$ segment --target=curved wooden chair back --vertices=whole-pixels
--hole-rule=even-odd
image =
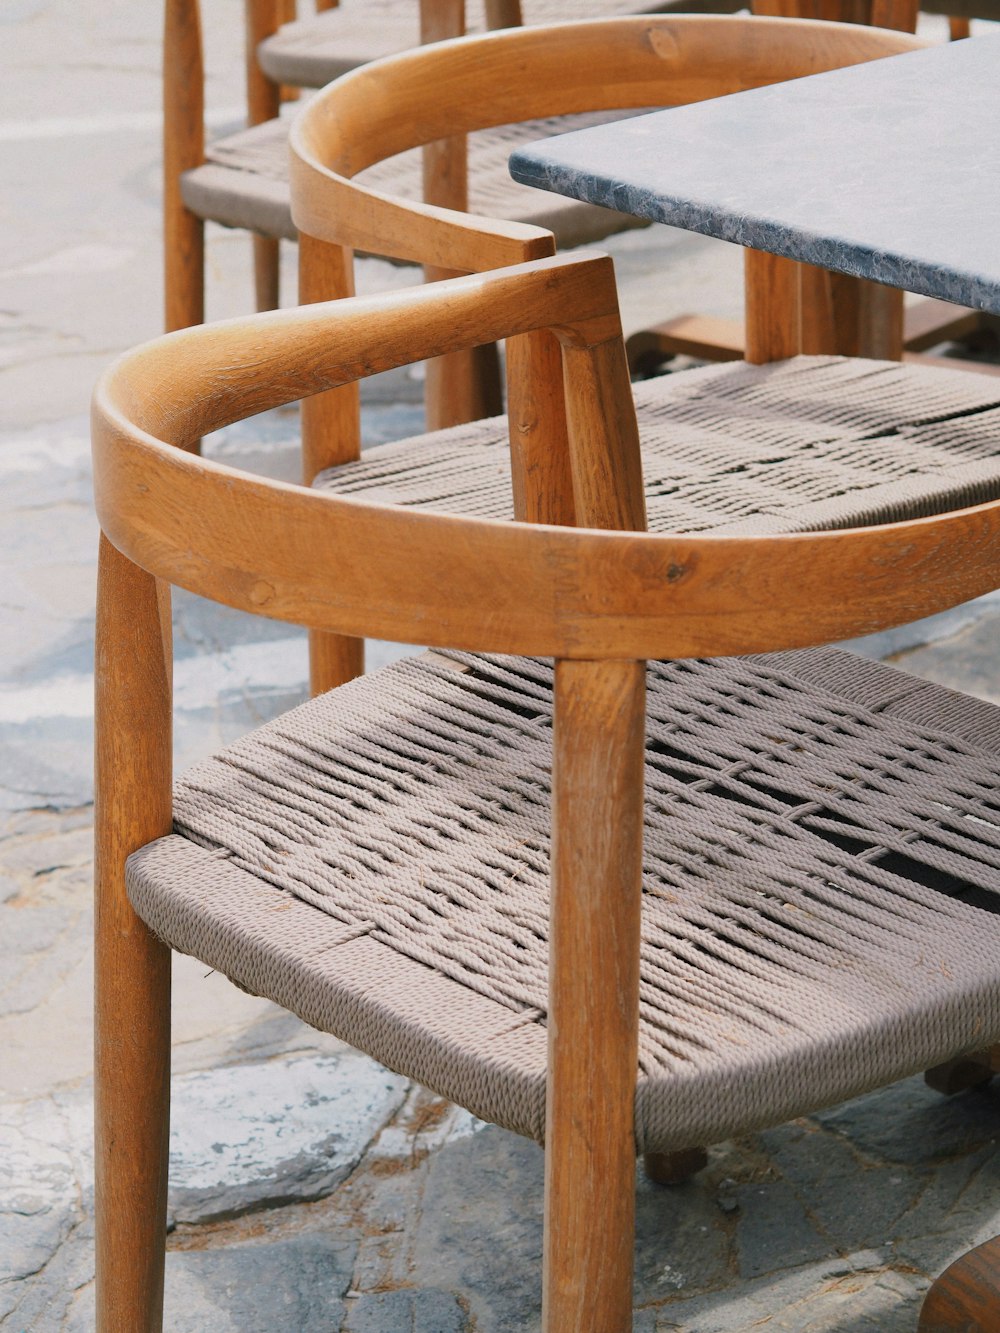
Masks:
[[[353,180],[362,169],[404,150],[450,138],[452,145],[471,130],[552,115],[682,104],[914,49],[921,44],[911,36],[849,26],[723,16],[652,16],[507,31],[423,48],[351,72],[317,95],[297,119],[291,134],[293,216],[300,233],[300,297],[305,302],[348,295],[353,289],[350,254],[355,247],[396,259],[423,263],[437,276],[523,262],[555,252],[554,236],[544,229],[467,214],[464,164],[442,172],[430,164],[423,203],[399,200]],[[306,479],[322,468],[358,456],[358,414],[355,400],[348,394],[339,401],[321,399],[309,406],[303,423]],[[769,320],[752,313],[755,301],[773,303],[767,293],[774,265],[769,263],[761,280],[749,259],[748,321],[762,328]],[[750,359],[772,359],[799,350],[797,337],[790,349],[782,339],[773,349],[750,346]],[[463,419],[460,408],[443,419],[429,419],[431,428]]]
[[[543,116],[689,102],[913,49],[915,37],[856,27],[777,19],[649,16],[509,31],[427,47],[353,71],[318,94],[299,115],[291,133],[293,214],[300,233],[300,295],[303,303],[348,295],[353,291],[353,248],[425,264],[432,276],[523,262],[555,253],[555,238],[548,230],[466,213],[464,162],[443,173],[439,157],[427,164],[426,202],[399,200],[353,179],[364,167],[420,144],[457,143],[472,129]],[[508,378],[520,384],[524,409],[512,418],[515,515],[533,521],[572,523],[564,448],[552,444],[565,431],[561,398],[550,389],[560,374],[558,348],[543,330],[507,342]],[[800,264],[747,252],[748,360],[778,360],[800,351]],[[360,455],[360,418],[356,385],[305,401],[302,422],[304,480]],[[484,414],[455,393],[455,387],[482,382],[461,359],[482,353],[479,349],[428,364],[430,429]],[[310,641],[313,679],[319,689],[342,681],[361,671],[362,644],[313,634]],[[530,492],[524,481],[529,475],[542,479]]]
[[[934,518],[867,529],[753,539],[677,537],[645,534],[637,433],[609,259],[555,258],[371,298],[338,301],[170,334],[119,359],[98,384],[93,417],[96,501],[101,525],[96,666],[97,1201],[98,1321],[101,1329],[158,1329],[162,1296],[169,1074],[169,952],[134,914],[125,891],[125,859],[172,828],[169,585],[176,584],[231,606],[337,633],[556,657],[549,1028],[559,1032],[548,1067],[544,1305],[546,1329],[626,1329],[631,1321],[643,789],[644,658],[735,653],[804,645],[913,619],[996,586],[1000,501]],[[576,528],[469,519],[367,503],[242,474],[194,453],[199,436],[252,414],[400,364],[480,342],[544,330],[561,351]],[[522,407],[512,382],[512,412]]]
[[[157,577],[237,608],[325,630],[471,649],[593,660],[726,655],[799,647],[868,632],[922,616],[995,587],[1000,502],[880,527],[761,537],[664,536],[645,533],[637,430],[624,363],[611,260],[593,255],[551,259],[379,297],[361,298],[196,328],[162,338],[121,358],[102,380],[94,402],[96,507],[106,536],[125,556]],[[200,435],[239,419],[371,374],[482,341],[546,329],[560,346],[576,528],[459,517],[360,501],[245,475],[191,452]]]
[[[397,153],[441,139],[507,123],[583,112],[680,105],[910,50],[923,44],[903,34],[787,20],[761,23],[741,16],[650,16],[507,31],[419,49],[352,71],[320,92],[299,115],[291,133],[293,216],[301,233],[340,246],[366,249],[388,257],[455,270],[474,271],[534,259],[555,246],[550,231],[440,209],[465,209],[465,202],[431,198],[424,204],[399,201],[351,181],[362,169]]]

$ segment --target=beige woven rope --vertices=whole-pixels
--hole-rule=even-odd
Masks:
[[[709,1141],[798,1114],[1000,1038],[1000,816],[996,790],[1000,710],[833,649],[752,659],[654,664],[649,668],[640,1057],[635,1133],[639,1150],[665,1150]],[[129,859],[128,890],[141,916],[166,940],[485,1117],[540,1139],[543,1135],[552,668],[534,660],[436,653],[402,663],[311,702],[244,738],[182,779],[176,793],[177,832]]]
[[[856,359],[800,358],[764,367],[734,363],[662,377],[635,386],[650,530],[665,532],[756,534],[803,531],[895,521],[982,502],[1000,495],[1000,380],[980,374]],[[505,419],[499,418],[371,449],[361,461],[322,473],[315,484],[341,494],[485,517],[512,517],[509,453]]]

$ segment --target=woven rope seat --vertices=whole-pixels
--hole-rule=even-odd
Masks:
[[[981,503],[1000,495],[1000,460],[995,453],[1000,416],[1000,381],[980,374],[849,358],[803,357],[759,367],[737,362],[670,375],[633,386],[642,443],[649,529],[653,531],[752,535],[816,530],[896,521]],[[507,421],[499,417],[372,449],[359,460],[321,473],[314,484],[344,495],[483,517],[512,517]]]
[[[1000,710],[830,648],[752,658],[649,665],[641,1011],[636,1137],[638,1151],[681,1149],[793,1116],[1000,1039],[1000,831],[996,779],[1000,747]],[[404,661],[312,701],[245,737],[183,777],[175,791],[175,834],[143,847],[127,864],[129,895],[138,912],[164,940],[482,1116],[541,1141],[545,1098],[551,665],[535,660],[434,652]]]
[[[341,0],[337,7],[286,25],[258,46],[258,59],[262,69],[273,81],[303,87],[321,87],[341,74],[381,57],[411,49],[420,44],[419,9],[416,0]],[[603,18],[688,7],[677,3],[644,3],[638,0],[560,0],[522,0],[522,19],[526,26],[593,18]],[[484,32],[487,27],[483,0],[466,1],[466,29],[469,33]]]
[[[291,215],[288,176],[288,120],[278,118],[221,138],[206,145],[205,163],[182,174],[181,191],[186,206],[198,216],[234,227],[292,240],[298,236]],[[469,203],[471,212],[532,224],[554,232],[560,246],[570,247],[596,241],[616,231],[644,225],[640,219],[595,205],[570,200],[514,182],[506,165],[512,152],[522,144],[615,118],[615,112],[542,119],[477,132],[469,136]],[[421,152],[417,149],[388,158],[357,174],[356,181],[405,201],[419,201],[423,198]]]

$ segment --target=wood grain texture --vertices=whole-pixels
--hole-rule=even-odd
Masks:
[[[170,594],[153,577],[130,563],[102,537],[99,558],[95,686],[95,1167],[97,1286],[97,1327],[100,1333],[153,1333],[161,1324],[166,1207],[170,1048],[170,954],[131,909],[124,886],[124,860],[134,850],[171,831]]]
[[[800,265],[801,352],[808,355],[840,355],[892,360],[901,360],[903,348],[903,291],[805,265]]]
[[[368,504],[249,477],[184,452],[194,438],[235,419],[416,359],[550,326],[573,360],[581,347],[594,347],[596,368],[616,317],[611,261],[572,256],[379,296],[344,300],[186,331],[128,354],[104,377],[95,397],[95,478],[98,512],[109,539],[134,561],[172,582],[234,606],[328,631],[420,643],[585,659],[725,655],[834,641],[924,616],[996,587],[1000,505],[991,503],[938,516],[871,528],[758,538],[669,536],[492,522]]]
[[[280,111],[281,89],[268,78],[259,64],[257,50],[260,42],[274,34],[285,19],[288,6],[286,0],[245,0],[245,58],[248,124],[257,125],[277,117]],[[255,308],[259,311],[275,309],[279,306],[279,243],[278,238],[254,235],[252,239],[254,272]]]
[[[797,355],[801,348],[801,265],[794,261],[747,249],[744,254],[745,290],[745,359],[752,364],[761,364]]]
[[[100,1329],[155,1330],[161,1301],[168,1061],[169,958],[130,912],[121,875],[127,853],[170,829],[169,611],[157,577],[230,605],[338,634],[556,657],[552,934],[547,1121],[544,1317],[546,1333],[624,1333],[631,1321],[642,801],[644,658],[722,655],[826,642],[927,614],[996,586],[1000,562],[1000,501],[937,517],[867,529],[756,538],[693,538],[645,533],[634,412],[627,381],[611,260],[575,254],[365,298],[349,297],[176,333],[124,355],[101,379],[94,400],[94,488],[102,530],[97,669],[98,1227]],[[335,391],[365,375],[508,337],[528,370],[513,419],[534,449],[532,410],[560,426],[558,363],[574,519],[587,527],[474,520],[366,503],[246,475],[190,452],[200,435],[285,402]],[[772,302],[786,282],[794,305],[797,275],[761,256]],[[524,464],[524,511],[543,509],[542,478]],[[347,271],[330,248],[310,273]],[[311,466],[343,445],[324,438],[310,456]]]
[[[922,1306],[917,1333],[1000,1333],[1000,1237],[996,1237],[975,1248],[955,1261],[932,1285]]]
[[[810,20],[844,22],[862,25],[871,23],[871,0],[753,0],[752,11],[755,15],[769,17],[801,18]]]
[[[503,414],[504,407],[499,353],[495,343],[456,352],[427,362],[425,373],[425,422],[427,430],[437,430]],[[428,280],[439,280],[441,273],[435,270],[435,276]]]
[[[166,0],[164,11],[163,86],[163,169],[165,330],[172,331],[204,321],[204,269],[203,222],[185,207],[180,190],[181,173],[204,163],[204,130],[203,77],[200,13],[197,0]]]
[[[806,354],[834,354],[899,359],[902,353],[903,296],[901,292],[802,264],[800,268],[800,350]],[[918,8],[913,0],[837,0],[754,0],[752,11],[756,15],[867,24],[914,33]],[[719,355],[710,355],[710,359],[729,360],[730,344],[723,340]]]
[[[626,342],[626,352],[629,365],[633,372],[653,369],[664,361],[679,355],[720,362],[743,360],[745,336],[743,322],[717,317],[685,314],[659,324],[637,331],[629,336]]]
[[[280,306],[280,242],[278,238],[254,233],[252,239],[255,309],[259,312],[276,309]]]
[[[485,14],[487,27],[491,30],[521,26],[523,20],[520,0],[485,0]],[[565,17],[570,20],[573,16],[570,10]]]
[[[317,474],[326,468],[361,457],[359,388],[356,381],[310,397],[302,401],[300,421],[302,444],[303,484],[310,485]],[[302,305],[345,298],[353,294],[353,257],[343,249],[303,235],[300,239],[299,262],[299,300]],[[364,641],[361,637],[340,635],[311,630],[309,634],[310,691],[316,696],[364,673]]]
[[[339,78],[304,110],[291,134],[293,215],[300,234],[424,265],[427,280],[531,260],[554,252],[555,238],[543,229],[468,214],[465,142],[455,133],[537,116],[579,111],[681,103],[905,49],[899,38],[794,24],[750,25],[743,20],[687,18],[621,20],[561,28],[543,34],[524,28],[407,53]],[[499,376],[490,349],[476,348],[427,365],[427,429],[436,429],[500,412]],[[359,184],[352,178],[366,166],[421,143],[424,148],[424,203],[403,201]],[[458,22],[455,0],[424,15],[423,37],[440,37]]]
[[[550,937],[543,1283],[543,1327],[546,1333],[624,1333],[632,1327],[635,1150],[634,1096],[637,1073],[643,795],[644,662],[556,662],[553,780],[553,857]]]
[[[919,15],[919,0],[872,0],[870,22],[876,27],[911,33],[915,32]]]
[[[506,350],[508,409],[514,516],[523,522],[572,525],[576,522],[560,344],[552,333],[544,329],[507,339]]]
[[[468,170],[466,136],[458,135],[439,139],[424,144],[422,151],[423,196],[426,203],[463,212],[468,206]],[[465,30],[465,0],[420,0],[420,38],[422,45],[464,36]],[[454,275],[451,270],[432,271],[424,275],[430,280]]]
[[[437,430],[500,414],[503,410],[499,357],[495,345],[468,349],[429,361],[426,366],[425,396],[427,430]],[[459,135],[425,144],[422,150],[423,200],[432,206],[463,212],[468,209],[468,167],[467,136]],[[421,0],[421,43],[428,44],[462,36],[465,31],[465,0]],[[424,272],[426,282],[458,275],[455,270],[426,264]]]
[[[654,16],[562,25],[548,29],[512,29],[408,52],[350,72],[318,94],[297,119],[291,134],[293,217],[300,232],[402,260],[465,272],[519,263],[551,252],[551,235],[543,229],[395,199],[352,180],[365,166],[421,144],[482,128],[544,116],[655,105],[678,105],[921,46],[915,38],[863,28],[849,29],[800,22],[756,23],[727,16]]]
[[[248,124],[257,125],[272,119],[279,115],[281,98],[279,87],[271,81],[262,69],[257,58],[257,48],[261,42],[275,33],[286,17],[284,0],[245,0],[245,58]]]
[[[685,355],[716,362],[724,362],[743,359],[745,346],[744,324],[740,321],[688,313],[631,334],[626,343],[629,364],[633,371],[647,371],[676,355]],[[944,301],[928,298],[905,306],[903,313],[903,359],[956,368],[954,359],[912,356],[946,340],[965,338],[981,327],[984,319],[982,312],[962,309]],[[864,354],[878,358],[886,344],[876,340],[895,336],[892,324],[887,331],[873,322],[882,317],[886,307],[875,307],[861,317],[870,322],[864,345],[872,349]],[[960,368],[972,370],[985,363],[965,362]],[[877,291],[876,284],[869,284],[867,291]],[[897,359],[895,349],[889,359]]]
[[[629,382],[620,326],[616,335],[595,345],[565,343],[563,353],[569,446],[576,522],[580,527],[643,532],[646,526],[645,497],[637,420]]]

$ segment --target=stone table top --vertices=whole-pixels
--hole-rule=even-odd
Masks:
[[[1000,39],[991,34],[579,131],[521,148],[511,159],[511,173],[518,181],[744,245],[1000,314]]]

